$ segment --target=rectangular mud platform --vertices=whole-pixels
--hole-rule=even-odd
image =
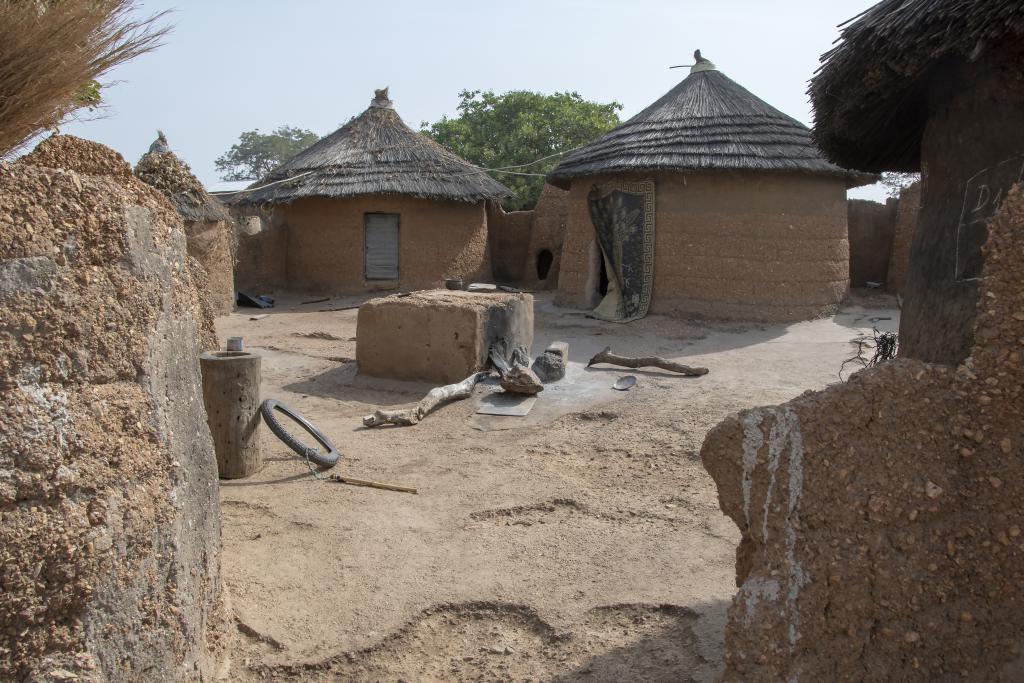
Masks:
[[[522,345],[530,352],[534,331],[533,296],[520,293],[474,293],[444,290],[425,290],[402,296],[394,295],[370,300],[359,308],[357,323],[357,359],[360,373],[373,376],[409,380],[419,380],[444,384],[456,382],[485,367],[489,350],[494,340],[505,339],[510,347]]]

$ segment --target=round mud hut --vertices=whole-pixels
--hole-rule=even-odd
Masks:
[[[966,358],[972,347],[988,222],[997,212],[1010,188],[1024,178],[1024,2],[1003,0],[888,0],[877,4],[844,28],[839,45],[821,58],[823,64],[809,88],[816,113],[815,138],[823,152],[839,164],[867,171],[922,172],[920,209],[912,240],[900,326],[900,356],[953,365]],[[979,324],[979,334],[989,327]]]
[[[168,198],[181,217],[185,227],[188,254],[199,262],[206,272],[207,297],[215,315],[225,315],[233,310],[235,298],[234,277],[234,226],[226,207],[209,195],[187,165],[166,147],[166,140],[160,132],[160,136],[136,166],[134,172],[139,179],[158,190]]]
[[[261,207],[269,216],[271,230],[284,230],[283,268],[287,290],[342,294],[391,289],[416,289],[438,287],[448,278],[477,279],[490,277],[486,202],[512,195],[512,191],[474,166],[407,126],[400,118],[385,90],[378,90],[368,109],[338,130],[306,149],[233,200],[232,204]]]
[[[569,191],[566,233],[561,255],[557,304],[595,309],[596,316],[623,321],[654,313],[765,321],[806,319],[833,312],[849,287],[846,189],[872,181],[871,177],[854,175],[826,161],[815,148],[808,128],[759,99],[716,69],[711,62],[700,57],[687,78],[646,109],[592,143],[566,156],[548,176],[548,182]]]

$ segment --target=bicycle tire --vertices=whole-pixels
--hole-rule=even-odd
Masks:
[[[299,455],[324,468],[334,467],[341,455],[330,440],[306,418],[278,400],[268,399],[261,404],[260,411],[265,423],[278,438]],[[286,430],[277,417],[275,411],[280,412],[290,418],[301,427],[324,448],[326,452],[305,445]]]

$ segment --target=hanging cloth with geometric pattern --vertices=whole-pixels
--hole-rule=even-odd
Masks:
[[[655,185],[653,179],[628,182],[615,181],[593,186],[588,196],[588,205],[608,277],[608,290],[602,301],[592,312],[591,317],[616,322],[628,322],[646,316],[650,306],[654,275],[655,203]]]

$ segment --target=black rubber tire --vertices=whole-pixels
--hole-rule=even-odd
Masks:
[[[303,416],[279,401],[274,399],[267,399],[261,404],[260,411],[265,422],[272,432],[288,446],[299,455],[324,468],[333,467],[338,461],[340,454],[330,440],[317,428]],[[282,425],[274,412],[279,411],[294,421],[316,440],[327,452],[305,445],[289,433]]]

